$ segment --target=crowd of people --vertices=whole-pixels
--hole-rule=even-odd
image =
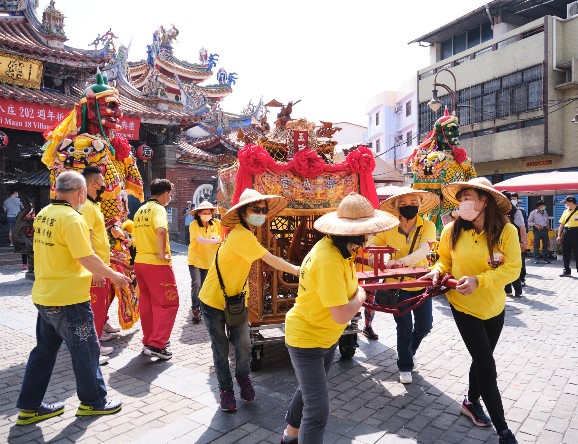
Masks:
[[[375,314],[370,305],[380,302],[380,294],[366,293],[357,280],[356,263],[360,249],[370,245],[395,247],[399,252],[384,264],[385,269],[426,266],[430,243],[437,241],[435,225],[423,216],[440,204],[436,194],[405,187],[375,209],[365,197],[352,193],[343,199],[336,210],[317,219],[313,227],[323,235],[300,264],[293,264],[271,253],[256,239],[256,229],[278,215],[288,203],[284,197],[262,194],[252,189],[244,190],[238,201],[219,219],[216,206],[207,201],[188,207],[188,265],[190,270],[192,322],[197,324],[203,321],[210,338],[222,410],[233,413],[237,408],[229,359],[230,342],[235,350],[235,375],[242,401],[254,401],[255,393],[250,377],[251,344],[247,315],[249,292],[247,283],[253,263],[260,259],[273,268],[299,277],[297,300],[285,318],[285,340],[298,385],[288,407],[282,443],[322,443],[329,414],[329,385],[327,376],[333,361],[337,343],[346,326],[366,302],[364,334],[370,341],[379,339],[372,326]],[[18,425],[32,424],[64,413],[64,403],[46,404],[43,400],[62,341],[68,343],[80,403],[76,415],[83,416],[112,414],[121,410],[122,402],[109,399],[99,365],[105,363],[109,347],[102,346],[103,336],[112,329],[106,322],[110,301],[110,283],[120,287],[128,286],[132,279],[111,269],[109,243],[99,202],[105,186],[101,169],[87,166],[82,174],[72,171],[62,172],[56,180],[56,199],[38,213],[34,221],[34,256],[36,276],[31,295],[37,310],[37,345],[30,353],[18,402]],[[455,182],[442,187],[443,198],[457,207],[454,220],[444,226],[439,243],[439,258],[424,277],[423,287],[397,291],[398,302],[409,299],[447,273],[457,278],[457,287],[447,295],[453,317],[471,360],[468,390],[460,409],[476,426],[495,426],[500,443],[517,443],[507,424],[498,385],[494,351],[504,324],[506,298],[510,284],[521,297],[525,245],[527,240],[526,221],[516,204],[516,196],[498,192],[487,179],[478,178],[465,182]],[[134,269],[139,287],[143,354],[163,360],[171,359],[170,337],[180,303],[172,262],[166,206],[170,203],[174,185],[166,179],[155,179],[150,185],[150,198],[134,214],[135,259]],[[431,298],[410,313],[396,317],[399,382],[411,384],[416,352],[433,325]],[[568,196],[557,239],[564,247],[564,275],[570,275],[571,250],[578,257],[578,207],[574,196]],[[527,218],[528,227],[534,231],[534,262],[548,262],[548,215],[541,200]],[[16,211],[15,194],[4,208]]]

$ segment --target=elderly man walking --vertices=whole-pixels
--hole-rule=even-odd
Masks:
[[[532,227],[534,235],[534,264],[549,264],[548,253],[549,240],[548,236],[549,226],[549,217],[546,209],[546,205],[543,200],[539,200],[536,204],[536,209],[531,212],[528,218],[528,223],[529,227]],[[542,260],[540,260],[540,243],[542,243]]]
[[[34,248],[35,280],[32,290],[32,299],[38,310],[36,329],[37,346],[30,353],[17,405],[20,410],[16,423],[20,425],[32,424],[62,414],[64,410],[64,403],[46,404],[42,402],[48,386],[60,347],[65,342],[70,353],[80,404],[76,416],[106,415],[120,411],[122,402],[107,399],[107,391],[99,365],[99,344],[94,325],[93,313],[89,301],[92,275],[108,278],[118,286],[129,285],[130,279],[108,267],[93,251],[89,235],[89,230],[83,217],[78,211],[86,201],[87,191],[85,177],[74,171],[67,171],[60,174],[56,181],[56,199],[39,212],[34,222]]]

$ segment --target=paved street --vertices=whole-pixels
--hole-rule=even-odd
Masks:
[[[24,279],[19,266],[0,266],[0,335],[4,356],[0,364],[0,442],[21,443],[41,442],[124,443],[279,443],[287,404],[295,388],[295,380],[288,355],[281,343],[266,346],[262,370],[252,375],[258,398],[248,405],[238,398],[239,412],[227,414],[220,411],[211,351],[205,326],[190,323],[189,278],[184,251],[183,247],[174,260],[181,300],[181,304],[171,341],[174,358],[166,363],[141,355],[141,333],[139,324],[107,344],[116,347],[110,363],[102,368],[111,398],[123,398],[123,412],[113,416],[87,419],[73,416],[78,405],[69,355],[65,348],[60,352],[45,402],[66,401],[65,415],[31,426],[17,427],[15,405],[28,355],[34,344],[36,312],[30,297],[31,282]],[[397,381],[395,324],[391,315],[378,313],[374,324],[380,340],[370,343],[362,336],[359,349],[353,360],[340,360],[338,352],[330,376],[331,413],[325,443],[498,443],[493,429],[474,427],[470,420],[459,414],[459,407],[466,389],[469,357],[458,334],[445,299],[439,298],[434,301],[434,329],[421,345],[413,384],[404,387]],[[529,258],[526,290],[523,299],[508,300],[505,327],[495,353],[507,421],[521,443],[578,443],[578,278],[560,278],[561,264],[534,266]]]

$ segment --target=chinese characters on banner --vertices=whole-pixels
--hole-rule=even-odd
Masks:
[[[308,132],[306,131],[293,131],[293,148],[294,148],[293,152],[296,153],[301,150],[309,147],[308,144]]]
[[[0,128],[10,128],[35,132],[43,132],[53,127],[59,123],[70,113],[71,109],[35,103],[22,102],[11,99],[4,99],[0,98]],[[127,117],[120,118],[121,129],[114,132],[118,136],[123,136],[130,140],[139,140],[140,119],[136,117]]]

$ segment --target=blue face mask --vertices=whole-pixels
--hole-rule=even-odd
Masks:
[[[266,220],[266,215],[256,214],[249,214],[247,218],[247,222],[251,225],[257,227],[258,227],[264,224]]]

